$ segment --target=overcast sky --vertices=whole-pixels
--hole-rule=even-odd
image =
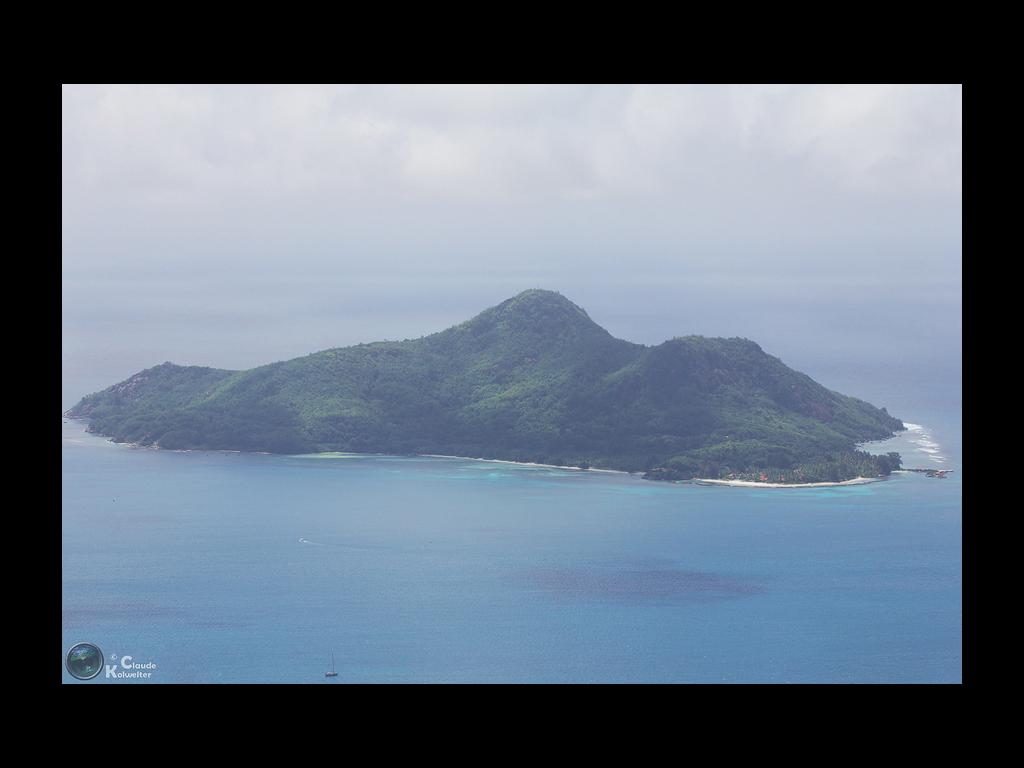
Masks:
[[[160,361],[242,368],[363,341],[411,338],[446,328],[530,286],[559,290],[617,336],[649,344],[687,333],[750,337],[794,367],[828,378],[830,370],[937,369],[959,380],[961,355],[962,95],[960,86],[528,87],[64,86],[62,101],[62,406]]]

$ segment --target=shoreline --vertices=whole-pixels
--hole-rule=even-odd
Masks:
[[[476,461],[492,463],[509,464],[521,466],[541,468],[552,468],[570,470],[609,473],[630,475],[639,473],[633,473],[623,470],[618,470],[590,467],[585,469],[577,466],[545,464],[533,462],[522,462],[509,460],[491,459],[475,457],[435,454],[413,454],[420,457],[454,459]]]
[[[322,451],[322,452],[299,454],[279,454],[284,456],[299,457],[329,456],[333,454],[342,454],[354,457],[367,457],[408,456],[482,462],[513,465],[517,466],[615,474],[631,476],[644,473],[593,467],[584,468],[570,465],[560,465],[442,454],[399,454]],[[702,478],[688,480],[674,481],[670,484],[684,484],[752,488],[805,488],[851,486],[883,481],[884,477],[869,478],[859,477],[848,480],[835,482],[795,483],[771,483],[767,482]],[[86,434],[103,440],[114,445],[122,446],[138,450],[152,450],[182,453],[199,452],[274,455],[263,451],[242,451],[234,449],[168,449],[153,445],[144,445],[128,442],[116,442],[112,438],[92,433],[85,429]],[[67,420],[87,424],[87,420],[61,416]],[[895,470],[894,472],[905,473],[925,470]]]
[[[709,479],[695,479],[681,482],[702,485],[707,485],[754,488],[804,488],[860,485],[870,483],[884,481],[884,477],[870,478],[859,477],[848,480],[831,482],[795,483],[774,483],[754,481]]]
[[[346,451],[325,451],[297,454],[274,454],[263,451],[245,451],[234,449],[173,449],[163,448],[157,445],[146,445],[130,442],[119,442],[110,437],[91,432],[86,429],[85,434],[116,446],[121,446],[138,450],[149,450],[182,453],[202,452],[265,455],[280,455],[294,458],[311,457],[410,457],[453,459],[515,465],[524,467],[545,468],[630,475],[637,474],[630,471],[590,467],[585,469],[577,466],[548,464],[441,454],[411,454],[369,453]],[[62,416],[65,420],[89,425],[87,420]]]

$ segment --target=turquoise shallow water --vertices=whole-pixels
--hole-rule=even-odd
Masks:
[[[920,419],[956,475],[942,481],[909,474],[869,485],[816,489],[746,489],[658,484],[627,476],[446,459],[349,456],[317,458],[133,449],[85,434],[81,423],[62,422],[62,656],[75,642],[95,642],[106,655],[156,663],[149,682],[632,682],[958,682],[961,678],[961,482],[958,446],[937,421]],[[904,438],[905,465],[923,465],[930,454],[905,455],[916,448]],[[339,677],[324,679],[333,649]],[[106,679],[105,674],[86,684],[147,682]]]

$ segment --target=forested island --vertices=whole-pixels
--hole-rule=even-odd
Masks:
[[[898,454],[877,456],[856,449],[857,443],[885,438],[905,427],[900,420],[866,402],[831,391],[764,352],[755,342],[740,338],[677,337],[652,347],[617,339],[591,320],[584,310],[556,292],[535,289],[523,292],[457,326],[418,339],[361,344],[240,371],[163,363],[82,400],[65,415],[88,421],[88,430],[117,441],[170,449],[241,450],[291,454],[333,451],[398,454],[436,454],[639,472],[649,479],[677,481],[704,478],[786,483],[837,482],[854,478],[885,476],[901,466]]]

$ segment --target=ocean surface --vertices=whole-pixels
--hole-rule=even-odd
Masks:
[[[310,683],[531,682],[686,682],[701,683],[960,682],[962,673],[962,479],[959,414],[904,411],[909,431],[871,450],[900,450],[906,466],[951,468],[956,473],[942,480],[909,473],[868,485],[805,489],[757,489],[653,483],[628,475],[529,467],[459,459],[334,455],[295,457],[216,452],[173,452],[127,447],[85,433],[83,423],[62,419],[62,656],[77,642],[95,643],[114,672],[152,663],[149,679],[100,676],[83,684],[222,682]],[[325,678],[333,652],[338,676]],[[64,682],[78,683],[64,668]]]

